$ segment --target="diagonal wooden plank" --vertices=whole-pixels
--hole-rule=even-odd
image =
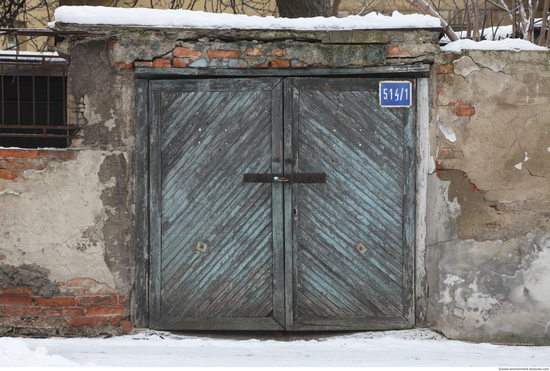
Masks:
[[[314,91],[304,96],[304,99],[309,98],[318,106],[325,106],[328,111],[334,112],[338,112],[342,107],[346,107],[344,117],[337,114],[333,118],[337,120],[339,127],[344,127],[351,132],[357,137],[366,137],[371,143],[376,148],[388,158],[402,158],[399,148],[399,144],[403,142],[403,124],[402,120],[389,120],[379,121],[375,111],[365,110],[367,100],[372,100],[372,96],[370,93],[364,94],[364,92],[348,92],[336,94],[330,91],[318,92]],[[355,98],[358,93],[364,101],[358,102]],[[394,141],[387,140],[394,137]]]
[[[339,187],[308,187],[304,185],[296,188],[300,199],[298,206],[301,213],[307,216],[309,214],[318,214],[319,218],[324,221],[330,226],[337,226],[347,233],[352,233],[359,238],[360,236],[363,242],[370,242],[384,250],[389,256],[390,261],[396,266],[401,266],[403,260],[402,253],[402,246],[403,242],[402,235],[394,233],[393,229],[388,229],[384,222],[371,213],[371,207],[366,203],[357,203],[334,194],[334,189],[339,190]],[[320,198],[324,199],[322,204],[313,206]]]
[[[301,136],[301,140],[307,140],[308,138],[320,140],[324,143],[322,147],[326,148],[328,143],[336,147],[341,153],[345,153],[359,158],[363,161],[370,161],[371,166],[386,177],[385,181],[393,181],[396,185],[402,177],[403,173],[403,168],[402,159],[387,155],[373,144],[371,137],[358,135],[350,135],[346,136],[341,127],[338,127],[327,113],[323,111],[323,107],[321,103],[315,106],[308,107],[308,100],[301,101],[304,105],[300,112],[300,132],[307,130],[311,133]],[[393,151],[399,153],[399,143],[393,145]],[[362,152],[366,155],[361,156]],[[361,137],[361,141],[357,140]]]
[[[233,267],[243,262],[232,249],[244,246],[239,241],[247,242],[246,238],[264,238],[262,231],[266,234],[270,235],[268,230],[270,223],[267,217],[269,210],[263,207],[256,207],[250,211],[249,216],[258,222],[254,224],[243,225],[239,228],[235,227],[227,227],[228,233],[220,233],[225,242],[219,248],[223,248],[220,255],[203,255],[194,251],[194,244],[189,245],[186,255],[180,254],[181,258],[173,260],[170,265],[167,265],[164,270],[167,285],[176,288],[184,286],[186,282],[194,282],[195,279],[201,282],[215,271],[217,267],[227,265]],[[187,257],[193,254],[202,260],[200,267],[193,268],[195,262]],[[254,247],[254,240],[252,240],[248,246]],[[214,243],[220,244],[219,237]],[[178,273],[177,269],[183,269],[183,272]]]
[[[327,269],[334,269],[334,265],[330,262],[337,262],[348,267],[347,274],[350,280],[360,287],[361,295],[366,295],[367,299],[376,304],[376,308],[389,308],[390,310],[402,308],[399,291],[388,286],[387,282],[377,279],[376,276],[380,274],[376,267],[369,263],[359,268],[353,260],[341,254],[334,249],[324,249],[322,255],[324,259],[318,263],[328,265]],[[299,264],[299,256],[302,249],[307,249],[307,245],[306,241],[314,241],[314,237],[310,234],[302,232],[303,235],[309,237],[300,242],[297,260],[297,264]],[[316,246],[332,246],[327,241],[326,236],[315,236],[318,241]]]

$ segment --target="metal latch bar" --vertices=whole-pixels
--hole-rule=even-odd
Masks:
[[[243,182],[252,183],[272,183],[276,182],[299,183],[326,183],[326,173],[297,173],[295,174],[284,175],[278,174],[243,174]]]

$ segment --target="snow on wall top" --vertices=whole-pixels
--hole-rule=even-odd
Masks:
[[[61,6],[55,12],[56,22],[75,24],[98,25],[119,25],[123,26],[150,27],[194,28],[207,29],[257,29],[280,30],[342,30],[365,29],[402,29],[441,28],[440,23],[437,18],[426,15],[412,14],[406,16],[395,11],[391,17],[373,13],[362,16],[350,16],[346,18],[329,17],[299,18],[295,19],[253,16],[183,10],[167,10],[136,8],[129,9],[108,7],[76,6]],[[53,27],[53,23],[48,26]]]
[[[447,52],[457,52],[459,53],[463,50],[490,50],[513,51],[548,51],[548,48],[536,45],[528,41],[519,39],[507,39],[495,41],[491,40],[485,40],[477,42],[468,39],[464,39],[453,42],[441,47],[441,50]]]

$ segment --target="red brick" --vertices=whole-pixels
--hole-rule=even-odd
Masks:
[[[33,304],[33,299],[30,297],[24,296],[4,295],[0,295],[0,304],[3,305],[11,305],[28,306],[32,306]]]
[[[239,58],[239,55],[237,50],[208,50],[206,53],[209,58],[223,58],[228,59],[235,58]]]
[[[440,74],[450,74],[454,73],[454,67],[452,63],[449,64],[441,65],[440,64],[437,68],[437,73]]]
[[[70,327],[76,327],[99,326],[106,326],[108,323],[108,317],[79,317],[77,318],[72,318],[68,320],[67,321],[67,325]]]
[[[126,332],[130,331],[132,329],[132,325],[130,321],[125,320],[123,321],[122,322],[122,330]]]
[[[166,58],[158,58],[153,60],[153,67],[160,68],[169,68],[171,67],[171,63],[170,59]]]
[[[185,47],[176,47],[173,51],[172,55],[175,57],[201,57],[203,56],[203,52],[194,50],[194,49],[189,48]]]
[[[17,170],[23,170],[34,169],[38,167],[40,167],[40,165],[38,165],[33,162],[21,162],[17,160],[0,160],[0,169]]]
[[[387,50],[387,56],[391,56],[406,55],[410,55],[410,52],[406,51],[404,52],[400,51],[399,47],[397,46],[389,46]]]
[[[122,295],[119,295],[118,298],[118,303],[121,304],[125,304],[126,300],[126,297]]]
[[[254,47],[252,48],[248,48],[246,51],[246,55],[249,56],[255,56],[253,57],[261,56],[265,55],[261,49]]]
[[[1,254],[0,255],[0,261],[5,260],[7,259],[5,255]]]
[[[111,51],[114,47],[114,45],[119,41],[115,39],[112,40],[110,40],[109,43],[109,49],[111,49]]]
[[[275,57],[280,57],[285,55],[287,50],[279,48],[276,48],[271,51],[270,56]]]
[[[475,108],[473,107],[458,107],[456,113],[459,116],[471,116],[475,115]]]
[[[175,57],[174,59],[173,57],[173,67],[178,68],[183,68],[187,67],[187,63],[186,63],[184,58],[179,58]]]
[[[95,280],[87,278],[76,278],[68,281],[67,284],[68,287],[89,286],[95,285],[99,282]]]
[[[28,288],[24,287],[17,288],[9,287],[2,291],[3,294],[20,295],[32,295],[32,291]]]
[[[13,180],[17,179],[19,175],[17,172],[9,170],[0,170],[0,179],[9,180]]]
[[[78,306],[91,306],[112,305],[117,304],[117,296],[92,296],[88,297],[79,297],[77,303]]]
[[[115,69],[118,71],[131,71],[134,69],[134,65],[133,62],[127,63],[129,64],[122,62],[116,62],[114,65]]]
[[[124,306],[122,305],[114,305],[110,306],[98,306],[88,307],[85,313],[89,316],[105,315],[124,314]]]
[[[36,306],[41,306],[62,307],[68,307],[75,306],[75,298],[73,297],[54,297],[48,298],[36,297],[38,298],[34,298],[35,307]]]
[[[87,289],[87,294],[90,295],[102,295],[109,294],[107,295],[113,294],[117,294],[118,292],[110,287],[106,285],[97,285],[99,286],[94,286]]]
[[[122,315],[120,316],[110,316],[109,319],[110,324],[114,326],[118,326],[121,322],[122,321],[127,319],[127,316],[122,316]]]
[[[11,149],[0,149],[0,158],[19,158],[34,159],[38,158],[39,152],[38,150],[31,150]]]
[[[80,317],[85,316],[85,312],[83,308],[48,308],[44,309],[44,316],[49,317]]]
[[[64,159],[68,160],[77,158],[77,157],[79,153],[78,151],[70,150],[40,150],[39,156],[43,158],[54,159]]]
[[[0,313],[3,315],[10,315],[31,316],[41,316],[42,314],[42,308],[28,307],[6,306],[5,306],[1,308],[1,312]]]
[[[272,59],[270,63],[271,67],[276,68],[289,68],[290,66],[290,62],[289,60],[279,59]]]
[[[153,67],[153,62],[151,61],[134,61],[134,65],[136,68],[139,67]]]
[[[86,295],[86,288],[71,288],[61,287],[60,290],[61,293],[65,295],[82,296]]]
[[[441,149],[437,155],[437,158],[442,159],[446,159],[451,158],[453,153],[452,150],[448,149]]]
[[[258,68],[268,68],[269,66],[269,61],[265,61],[265,62],[260,64],[254,65],[253,66],[253,67]]]
[[[37,317],[39,318],[33,317],[28,317],[23,319],[26,321],[25,326],[32,327],[57,327],[55,328],[65,327],[66,325],[65,319],[61,318],[53,318]]]
[[[0,314],[0,325],[15,326],[23,326],[25,323],[21,317],[20,316],[16,316],[2,317]]]

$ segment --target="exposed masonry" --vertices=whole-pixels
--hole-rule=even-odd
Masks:
[[[0,291],[0,335],[66,336],[79,336],[86,335],[90,336],[123,334],[131,330],[132,326],[125,311],[125,304],[127,298],[108,286],[91,279],[77,278],[64,283],[57,283],[56,295],[41,295],[30,287],[18,285],[3,287]],[[18,269],[11,267],[14,272]],[[2,270],[6,272],[6,267]]]
[[[509,343],[550,344],[550,232],[550,187],[548,181],[550,174],[550,140],[548,125],[550,94],[550,66],[547,52],[470,51],[460,54],[446,53],[437,55],[437,75],[432,151],[436,167],[435,174],[429,176],[427,256],[427,270],[429,289],[428,321],[430,326],[455,339]]]
[[[78,156],[78,151],[70,150],[29,150],[7,149],[0,149],[0,179],[7,180],[16,180],[22,172],[29,170],[43,170],[48,166],[48,162],[54,160],[61,161],[73,159]]]

